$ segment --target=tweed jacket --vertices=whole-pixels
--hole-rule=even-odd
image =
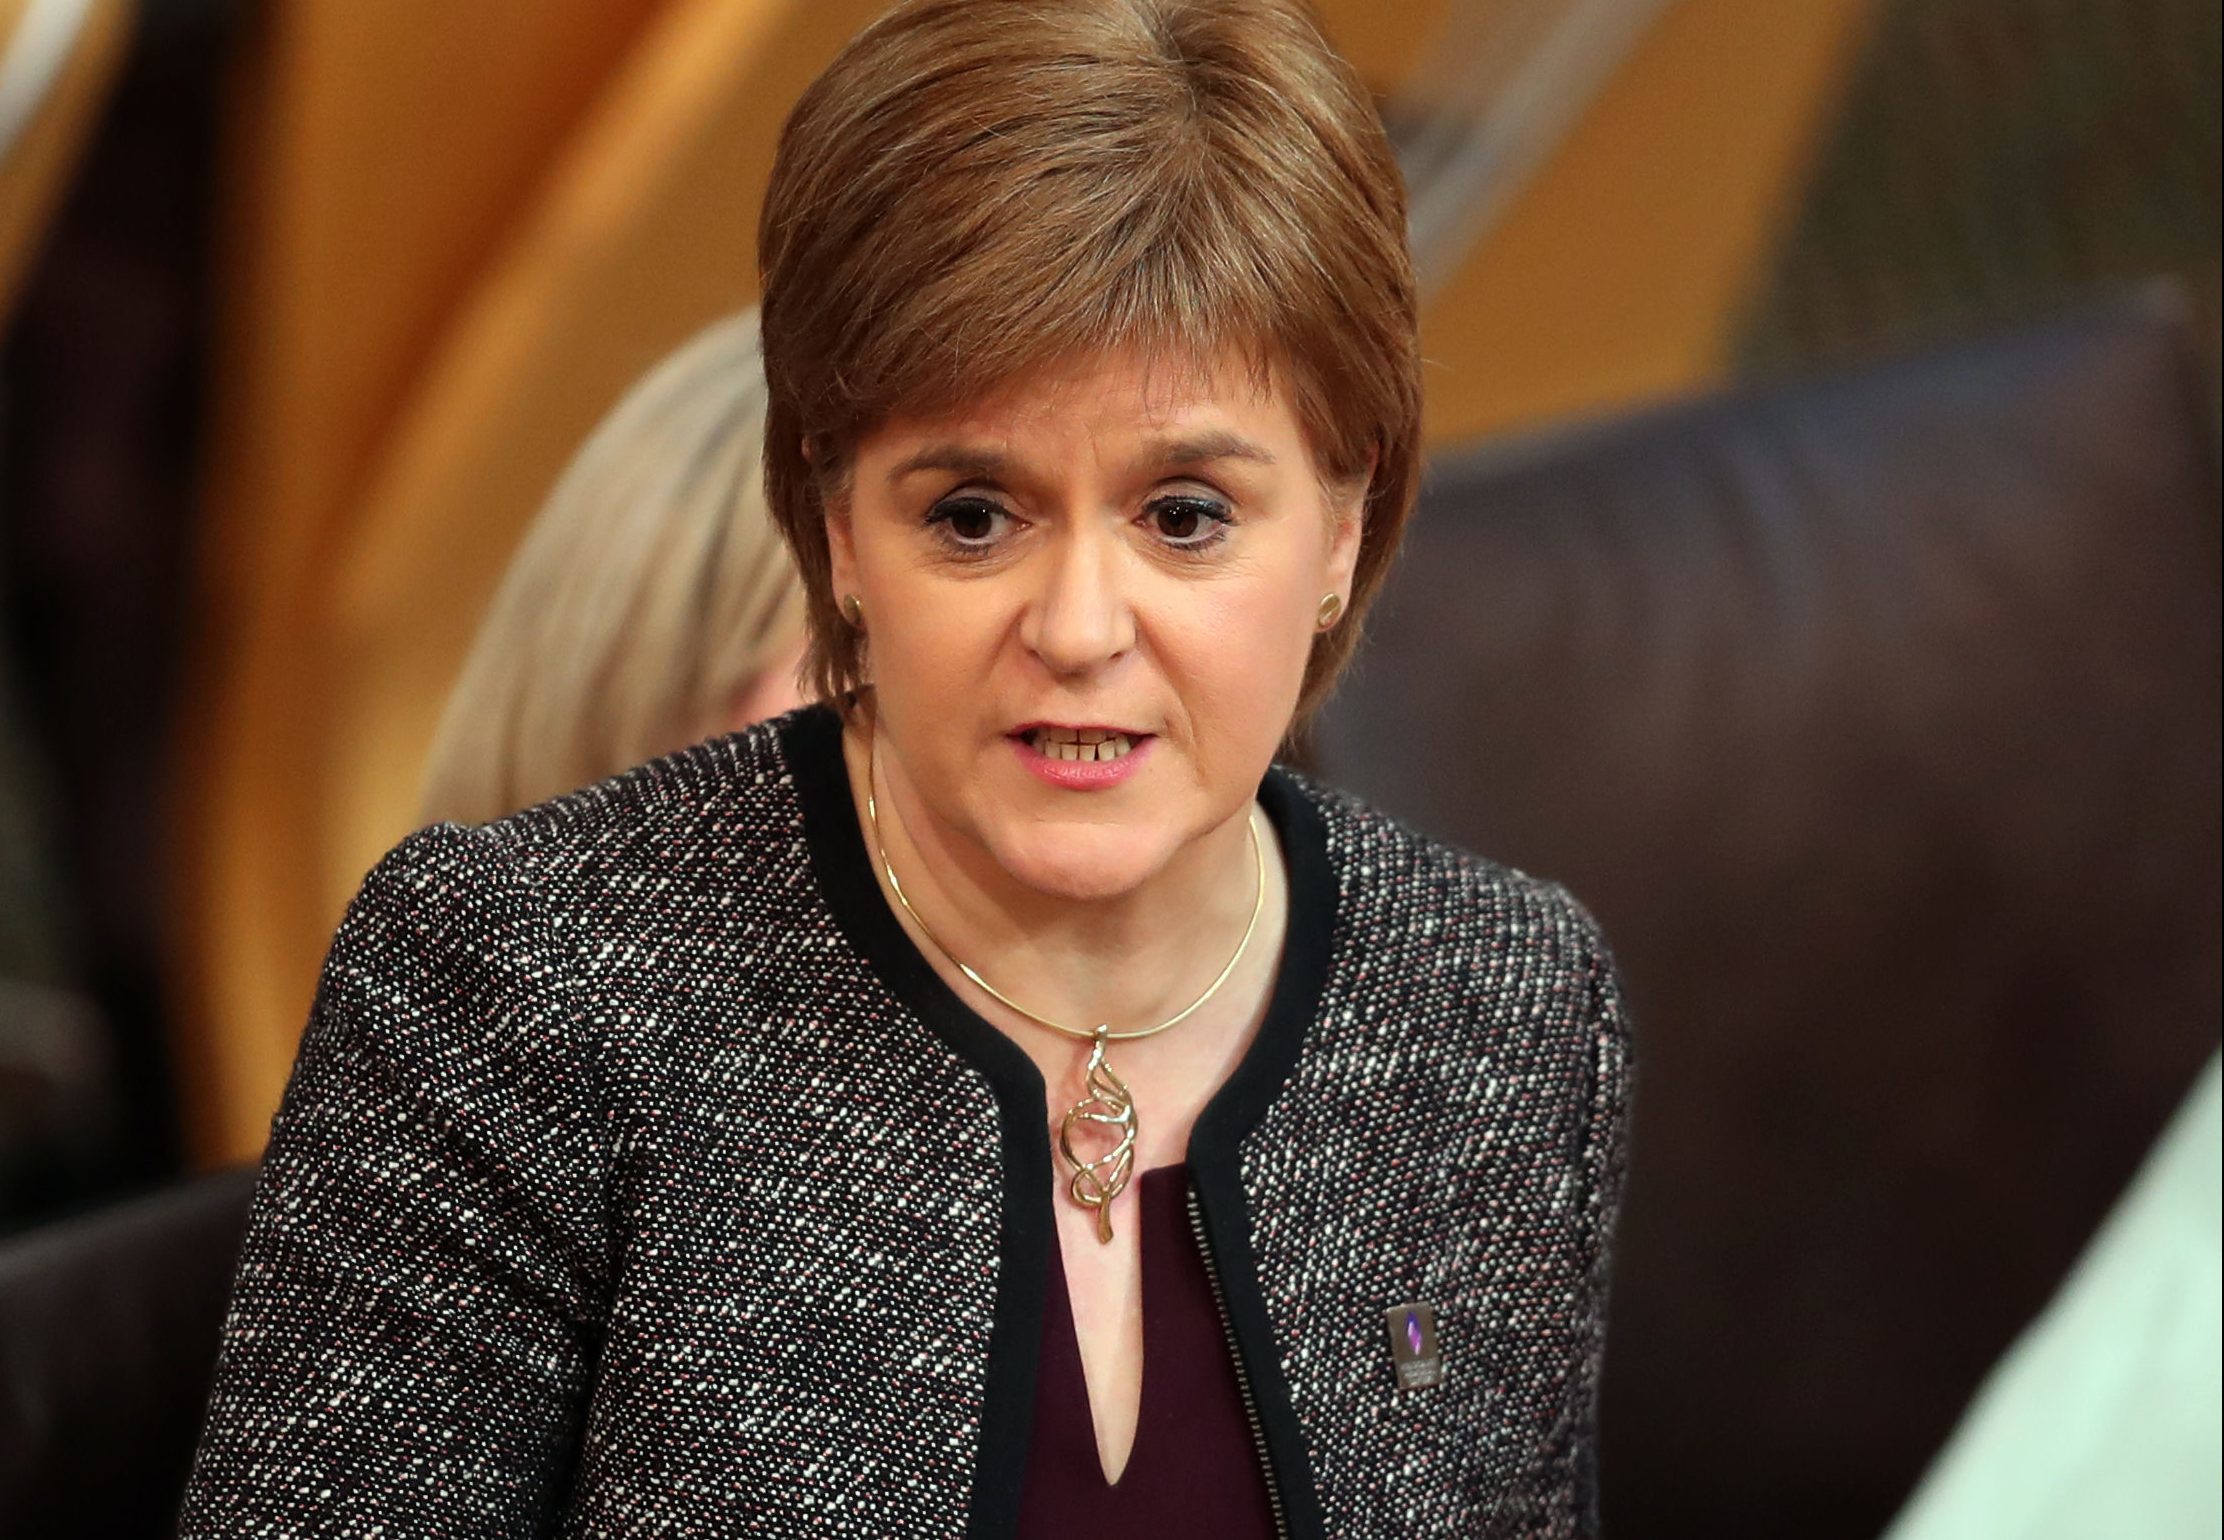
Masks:
[[[991,1536],[1012,1533],[1026,1453],[1053,1220],[1045,1087],[1024,1050],[964,1005],[919,954],[881,897],[853,811],[833,711],[811,706],[486,826],[435,825],[406,839],[370,874],[335,938],[264,1159],[180,1531],[184,1537]],[[1290,874],[1289,930],[1262,1028],[1193,1131],[1189,1211],[1217,1289],[1281,1530],[1290,1537],[1573,1536],[1595,1532],[1594,1409],[1629,1080],[1628,1030],[1610,954],[1589,914],[1561,886],[1444,846],[1281,767],[1259,789]],[[1385,1312],[1433,1306],[1441,1381],[1401,1383]]]

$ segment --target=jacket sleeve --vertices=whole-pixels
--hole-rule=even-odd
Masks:
[[[570,962],[516,860],[487,833],[442,824],[405,840],[367,878],[332,946],[259,1174],[201,1441],[183,1502],[181,1540],[255,1536],[526,1537],[554,1529],[574,1463],[606,1280],[598,1097],[576,1041]]]
[[[1613,1241],[1625,1182],[1634,1058],[1631,1028],[1613,952],[1592,912],[1562,886],[1556,885],[1581,940],[1584,1012],[1581,1136],[1575,1151],[1579,1194],[1576,1224],[1584,1282],[1573,1320],[1578,1371],[1572,1376],[1554,1463],[1561,1467],[1552,1482],[1565,1504],[1543,1532],[1595,1538],[1600,1532],[1597,1456],[1597,1405],[1606,1334]]]

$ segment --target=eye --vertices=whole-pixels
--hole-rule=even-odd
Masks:
[[[929,510],[925,521],[945,544],[958,551],[975,552],[989,550],[1003,537],[1012,521],[1012,516],[994,501],[980,495],[957,495],[942,499]]]
[[[1148,515],[1162,543],[1177,550],[1200,551],[1219,544],[1234,521],[1226,505],[1213,498],[1197,494],[1185,493],[1159,498],[1148,504]]]

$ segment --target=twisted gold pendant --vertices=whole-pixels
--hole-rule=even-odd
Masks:
[[[1095,1210],[1099,1242],[1107,1244],[1113,1239],[1109,1207],[1128,1184],[1132,1173],[1137,1129],[1135,1106],[1128,1088],[1107,1063],[1109,1025],[1100,1025],[1095,1031],[1084,1077],[1087,1094],[1063,1115],[1059,1133],[1059,1150],[1070,1170],[1068,1194],[1082,1208]],[[1083,1122],[1118,1131],[1115,1144],[1108,1152],[1092,1160],[1084,1160],[1073,1148],[1074,1127]]]

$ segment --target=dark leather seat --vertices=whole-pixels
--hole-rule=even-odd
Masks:
[[[1898,1505],[1992,1360],[2043,1303],[2217,1040],[2219,1017],[2219,550],[2214,408],[2190,333],[2165,298],[2113,299],[2019,332],[1817,381],[1730,395],[1440,463],[1357,670],[1313,736],[1318,769],[1437,835],[1568,884],[1599,913],[1626,973],[1640,1045],[1634,1168],[1621,1238],[1603,1410],[1607,1529],[1618,1537],[1873,1536]]]
[[[0,1535],[59,1540],[143,1540],[175,1534],[178,1506],[206,1408],[220,1332],[256,1175],[252,1167],[223,1171],[132,1202],[13,1238],[0,1248]]]

